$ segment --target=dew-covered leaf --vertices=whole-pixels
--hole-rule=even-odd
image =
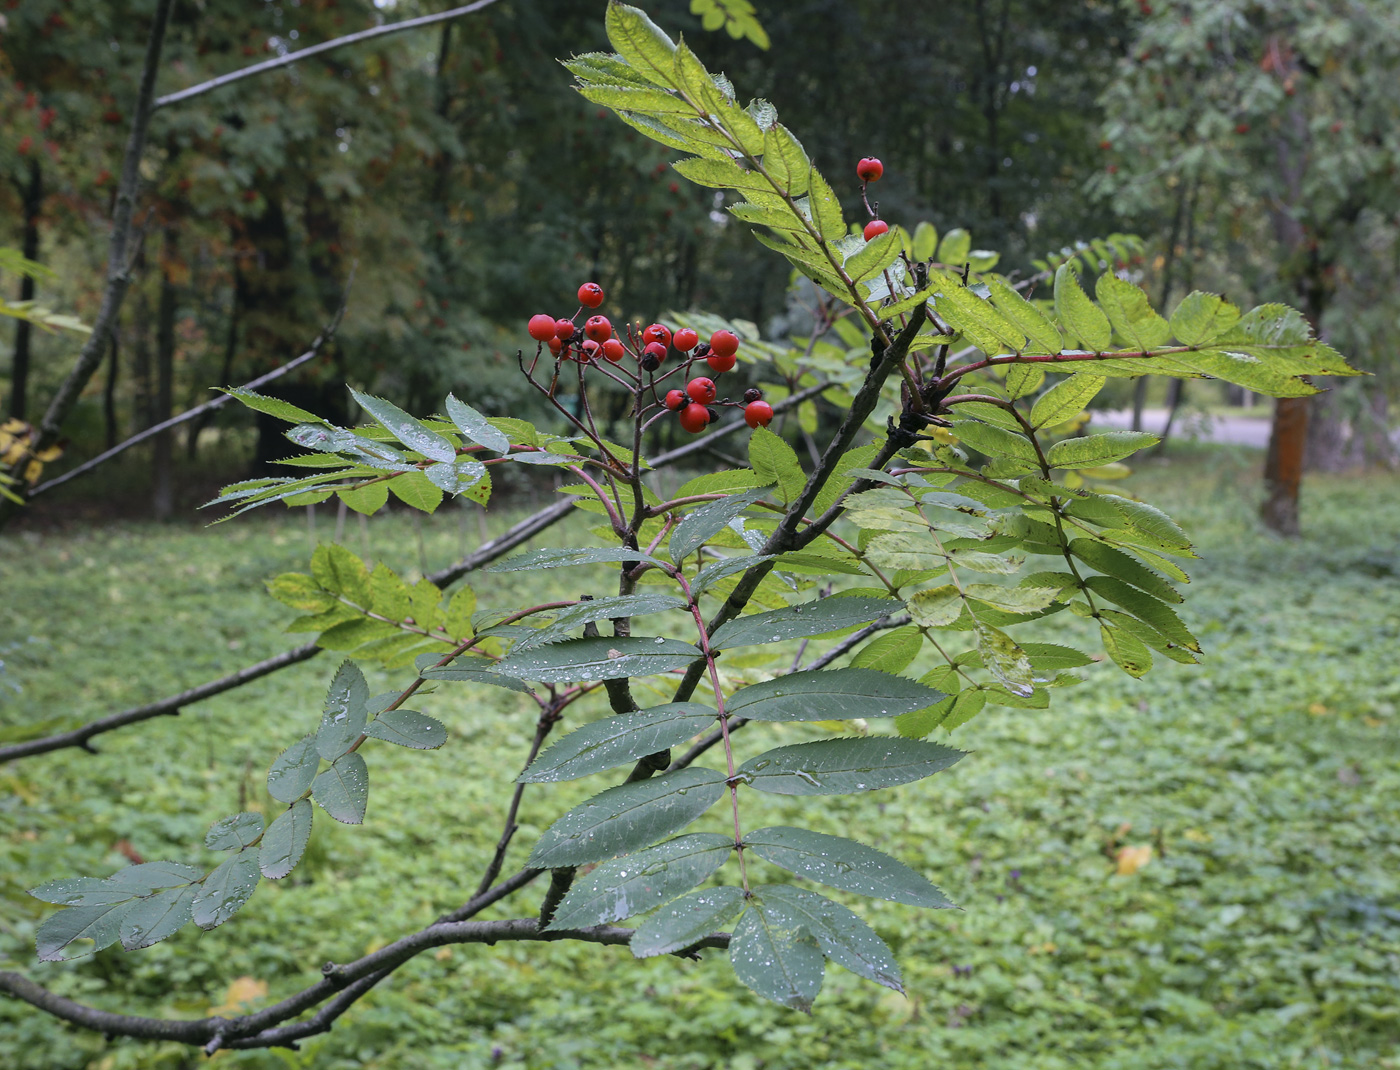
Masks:
[[[766,496],[772,490],[771,485],[744,491],[704,506],[688,514],[676,525],[669,543],[669,550],[673,561],[679,562],[692,553],[702,544],[727,526],[732,519],[740,515],[749,507]]]
[[[361,824],[365,816],[369,783],[366,763],[357,751],[343,755],[314,779],[311,796],[336,820],[349,824]]]
[[[261,878],[258,861],[258,851],[244,850],[228,858],[207,877],[191,904],[192,917],[195,923],[207,931],[230,919],[252,895]]]
[[[366,706],[369,696],[369,689],[362,672],[354,662],[346,659],[339,667],[327,692],[322,719],[316,735],[316,748],[320,757],[333,760],[345,752],[362,733],[366,720]]]
[[[464,436],[474,442],[503,455],[509,451],[510,443],[507,436],[487,422],[486,418],[474,408],[449,394],[446,400],[447,415]]]
[[[262,875],[270,879],[279,879],[288,875],[300,860],[309,839],[314,813],[310,800],[302,799],[295,803],[275,819],[264,834],[259,851],[259,864]]]
[[[947,908],[954,906],[939,889],[914,870],[880,851],[849,839],[786,826],[757,829],[744,835],[745,846],[766,860],[796,874],[841,890],[916,906]]]
[[[108,878],[112,884],[131,889],[137,894],[148,894],[154,890],[184,885],[201,878],[205,871],[194,866],[164,861],[155,861],[126,867]]]
[[[515,654],[531,648],[571,638],[571,633],[589,623],[625,617],[634,617],[683,608],[687,605],[685,600],[676,596],[662,593],[643,593],[633,595],[587,600],[562,610],[548,626],[538,629],[518,640],[512,650]]]
[[[192,919],[192,902],[201,889],[194,884],[167,889],[133,904],[122,920],[120,926],[120,939],[124,949],[133,950],[150,946],[174,934]]]
[[[444,745],[448,737],[447,729],[440,720],[416,711],[399,709],[384,711],[365,727],[365,734],[372,738],[414,749],[435,749]]]
[[[496,664],[495,672],[516,678],[554,683],[653,675],[685,667],[703,654],[697,647],[684,641],[659,637],[601,637],[567,640],[514,653]]]
[[[812,721],[894,716],[930,705],[944,697],[942,693],[907,678],[871,669],[844,668],[839,669],[797,672],[739,689],[726,702],[726,711],[732,715],[762,721]]]
[[[869,623],[883,616],[902,611],[904,604],[894,599],[858,595],[820,599],[798,605],[736,618],[722,625],[710,638],[711,649],[718,649],[766,643],[813,636]]]
[[[793,911],[780,907],[770,913],[766,898],[757,896],[749,900],[749,907],[737,924],[730,943],[730,961],[737,978],[760,996],[792,1009],[809,1012],[823,982],[825,964],[821,948],[807,927],[793,918]]]
[[[900,971],[888,946],[866,923],[850,910],[815,892],[790,885],[763,885],[753,890],[760,909],[775,927],[783,925],[798,927],[811,934],[826,957],[856,974],[899,992],[904,992]]]
[[[351,392],[357,403],[374,419],[387,429],[408,448],[434,461],[453,461],[456,456],[456,448],[448,439],[429,429],[419,421],[388,401],[368,395],[351,388]]]
[[[51,915],[40,924],[36,933],[36,951],[40,961],[61,961],[63,949],[77,939],[93,940],[93,947],[83,953],[91,953],[104,948],[119,940],[121,924],[138,900],[133,899],[129,897],[121,902],[84,906],[74,906]]]
[[[714,726],[717,710],[699,703],[667,703],[634,713],[608,718],[585,725],[564,737],[543,753],[517,780],[524,783],[561,781],[579,778],[677,745]]]
[[[723,886],[695,891],[663,906],[637,928],[630,942],[630,947],[635,957],[644,958],[684,950],[724,926],[742,910],[745,902],[743,891],[738,887]]]
[[[621,547],[604,547],[600,548],[549,548],[530,551],[486,566],[482,571],[493,572],[520,571],[599,563],[625,563],[631,565],[642,563],[661,564],[656,559],[640,551]]]
[[[140,890],[103,878],[79,877],[51,881],[30,890],[28,894],[42,901],[68,907],[86,907],[109,906],[123,901],[141,893]]]
[[[763,753],[745,762],[737,772],[753,787],[768,792],[791,795],[825,795],[870,790],[916,781],[947,768],[962,758],[965,752],[934,743],[886,737],[867,737],[855,739],[829,739],[780,747]]]
[[[679,831],[705,811],[724,793],[725,776],[714,770],[693,766],[671,773],[610,788],[568,811],[546,830],[532,851],[528,864],[536,869],[589,863],[647,846],[663,836]]]
[[[205,839],[205,846],[212,850],[240,850],[257,840],[262,833],[264,825],[264,819],[261,813],[244,812],[221,819],[210,826]]]
[[[724,864],[734,848],[733,837],[709,832],[678,837],[649,848],[602,863],[588,873],[577,878],[559,907],[548,929],[573,929],[625,919],[652,909],[688,891],[707,879]]]
[[[496,664],[481,658],[461,658],[444,666],[436,667],[436,662],[442,660],[439,655],[430,653],[418,657],[427,663],[418,670],[423,679],[484,684],[503,688],[521,693],[530,694],[533,689],[523,681],[505,673],[493,671]]]

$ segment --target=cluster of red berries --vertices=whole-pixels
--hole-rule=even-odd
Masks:
[[[587,366],[600,356],[616,365],[631,351],[643,372],[658,371],[672,346],[686,356],[684,364],[662,378],[704,359],[713,374],[728,372],[736,366],[739,337],[731,331],[723,329],[714,332],[707,343],[701,343],[698,333],[689,327],[672,331],[666,325],[655,322],[641,331],[639,340],[628,330],[633,349],[613,334],[613,324],[603,315],[591,315],[583,325],[584,340],[575,347],[573,341],[577,329],[573,318],[558,319],[543,313],[531,317],[526,328],[533,339],[548,346],[559,360],[575,359]],[[711,406],[719,395],[713,379],[703,376],[692,379],[683,390],[669,390],[662,403],[667,410],[676,411],[682,428],[696,434],[718,416]],[[768,425],[774,412],[758,390],[750,388],[744,395],[745,420],[751,428]],[[606,295],[598,284],[590,282],[579,287],[578,296],[581,306],[594,310],[602,304]]]

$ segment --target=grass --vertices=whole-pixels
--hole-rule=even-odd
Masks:
[[[1184,613],[1210,654],[1200,669],[1168,664],[1138,682],[1099,664],[1049,711],[987,709],[951,739],[974,753],[952,770],[914,786],[822,803],[767,797],[751,819],[856,835],[927,872],[964,909],[937,913],[864,900],[854,906],[892,944],[905,972],[908,1000],[833,968],[811,1018],[760,1002],[737,983],[721,958],[633,962],[624,949],[551,945],[458,947],[418,958],[300,1052],[220,1053],[228,1067],[394,1068],[559,1067],[746,1068],[1166,1068],[1400,1067],[1400,755],[1394,742],[1400,687],[1392,667],[1400,628],[1400,500],[1393,477],[1328,477],[1305,486],[1305,539],[1284,545],[1256,530],[1254,455],[1188,445],[1134,477],[1133,489],[1181,519],[1202,547]],[[333,660],[324,656],[183,712],[103,737],[96,757],[69,750],[0,767],[0,962],[75,998],[144,1015],[201,1016],[245,996],[251,1009],[307,984],[323,961],[346,961],[460,903],[470,892],[498,836],[501,793],[529,741],[530,707],[517,696],[445,689],[422,704],[451,724],[454,738],[438,753],[374,750],[369,821],[357,829],[319,820],[306,861],[290,879],[263,886],[233,922],[206,934],[191,929],[149,950],[60,964],[33,963],[32,930],[47,909],[23,892],[48,878],[115,871],[130,855],[200,862],[206,824],[234,810],[270,806],[261,779],[271,757],[314,724]],[[58,717],[81,720],[174,691],[285,648],[287,612],[260,591],[264,577],[304,566],[311,545],[303,513],[195,530],[133,524],[6,537],[0,544],[5,605],[0,721],[9,727]],[[0,1065],[25,1069],[193,1067],[204,1059],[181,1047],[114,1040],[69,1029],[19,1003],[0,1001]],[[479,539],[475,518],[425,521],[421,551],[411,520],[396,514],[369,523],[370,550],[398,570],[439,566]],[[527,792],[514,864],[546,822],[603,780]],[[549,593],[537,579],[485,574],[474,579],[481,605],[517,606]],[[1120,845],[1153,847],[1151,862],[1120,877],[1108,856]],[[772,726],[740,747],[804,734],[799,726]],[[534,891],[500,916],[530,910]]]

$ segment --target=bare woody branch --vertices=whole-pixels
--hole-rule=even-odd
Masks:
[[[491,5],[496,0],[476,0],[472,3],[442,12],[379,26],[340,37],[243,68],[161,97],[154,102],[156,108],[178,103],[247,78],[290,65],[313,56],[351,45],[457,18],[480,10]]]

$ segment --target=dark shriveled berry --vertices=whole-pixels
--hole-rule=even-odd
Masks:
[[[750,403],[762,399],[762,392],[759,388],[751,387],[744,392],[743,399],[744,403]]]

